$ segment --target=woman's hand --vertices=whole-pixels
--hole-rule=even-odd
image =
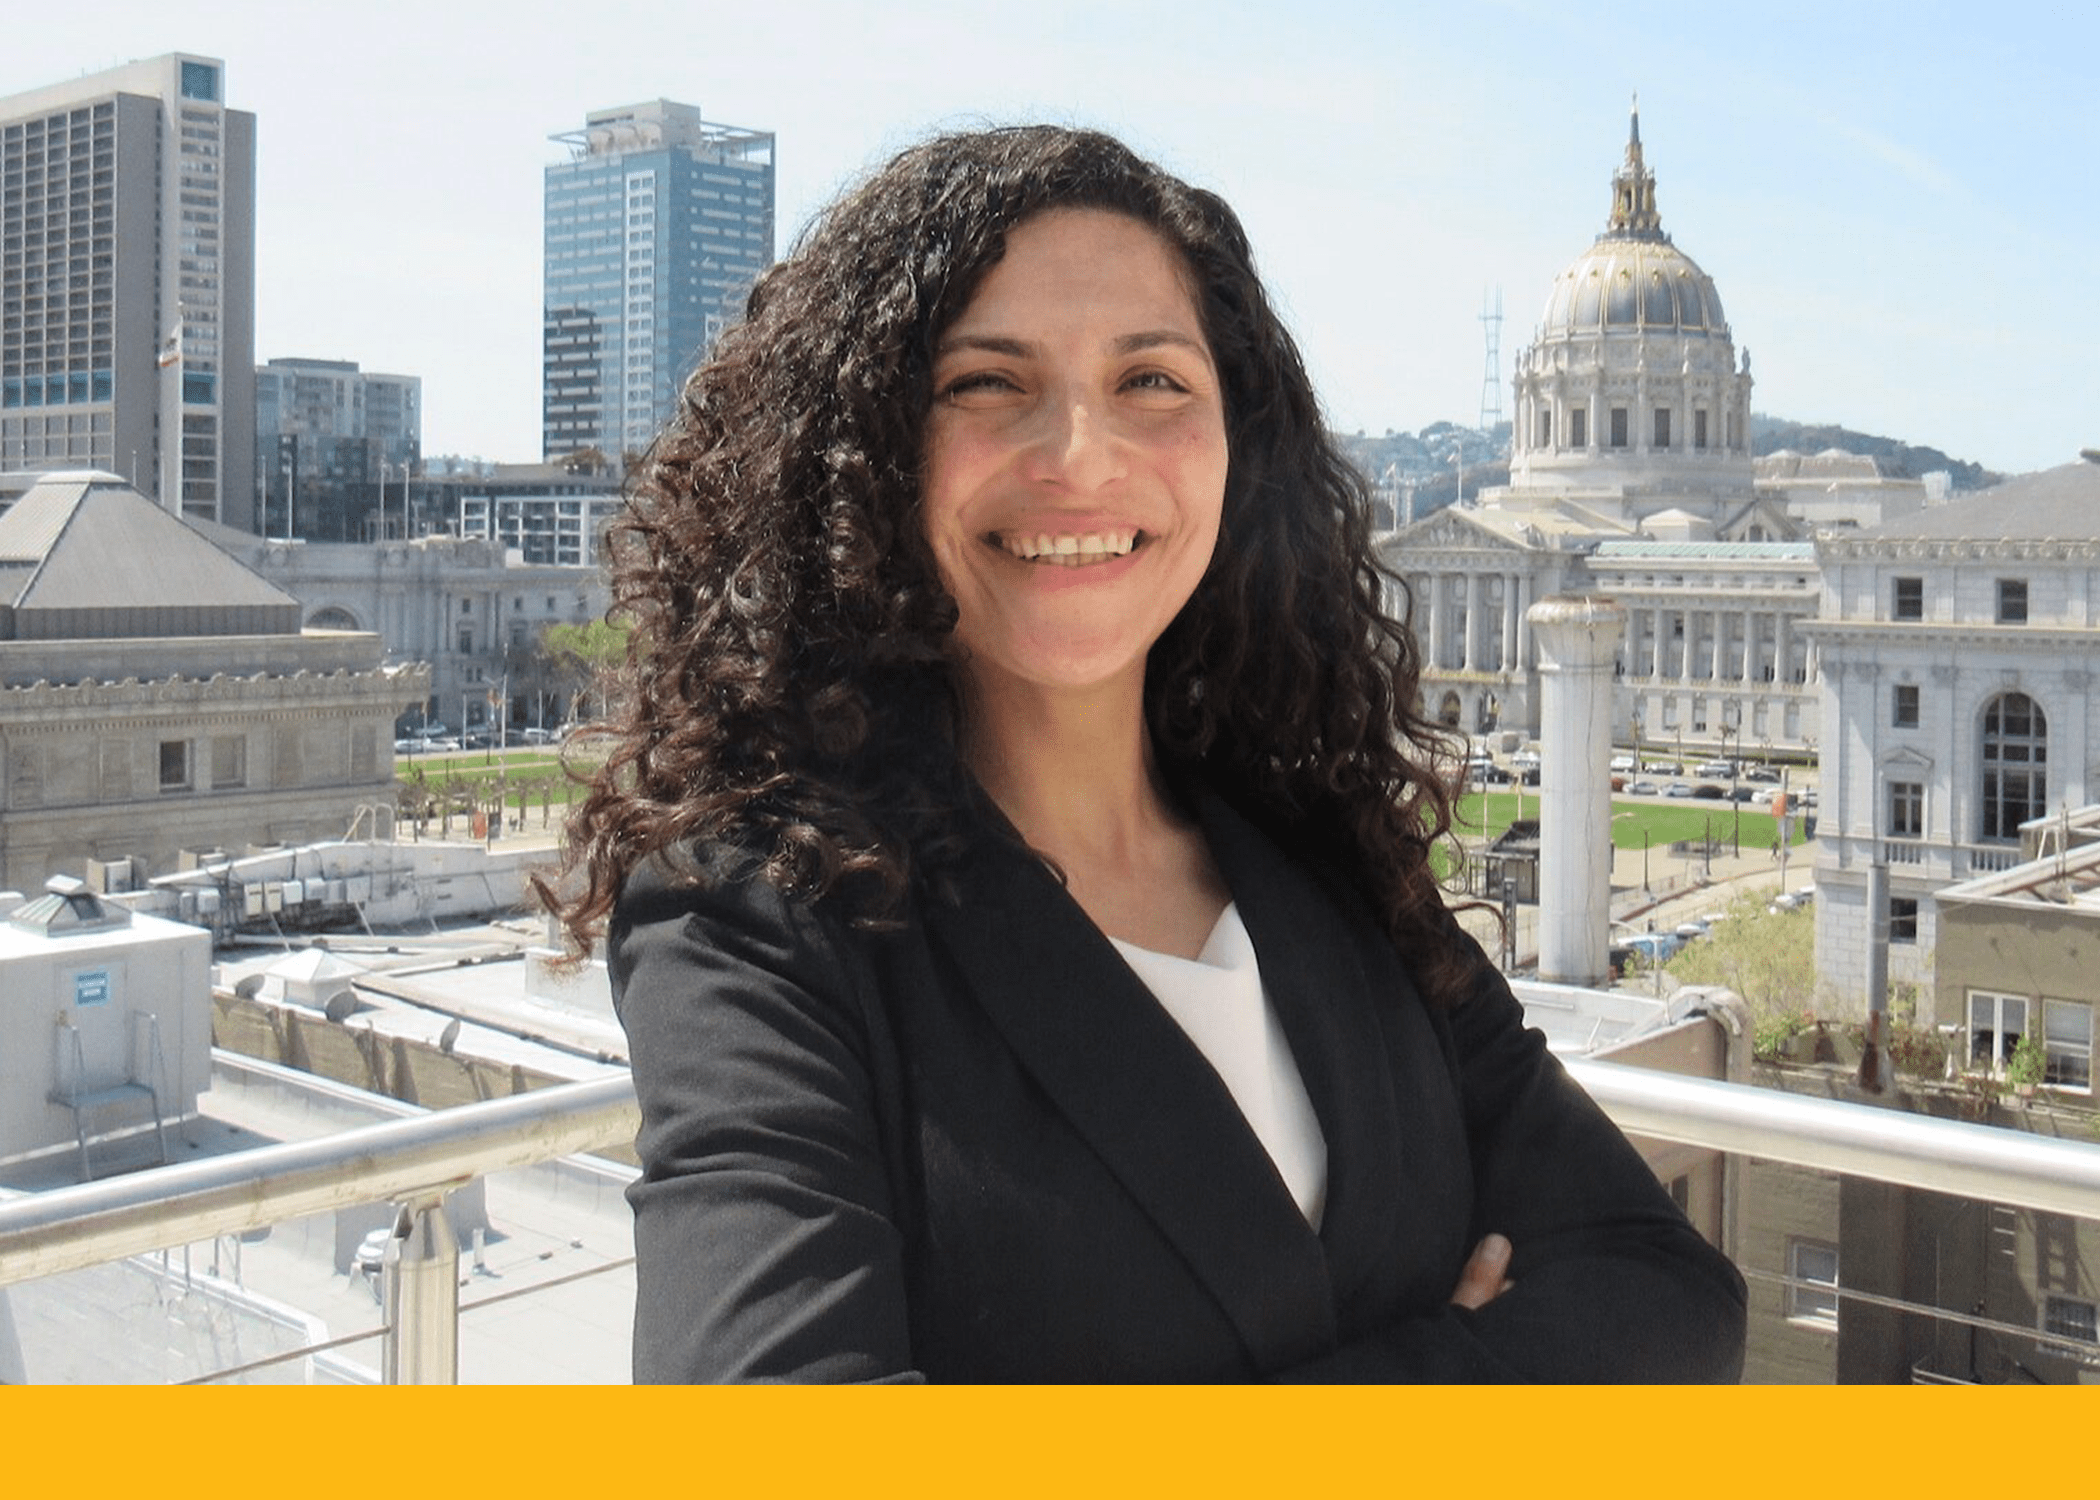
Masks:
[[[1467,1262],[1449,1300],[1453,1304],[1476,1311],[1515,1284],[1505,1276],[1513,1252],[1511,1242],[1502,1234],[1490,1233],[1481,1240]]]

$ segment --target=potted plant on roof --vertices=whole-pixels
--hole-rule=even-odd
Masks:
[[[2006,1068],[2006,1079],[2020,1098],[2025,1099],[2031,1098],[2045,1077],[2047,1060],[2045,1046],[2030,1032],[2019,1037]]]

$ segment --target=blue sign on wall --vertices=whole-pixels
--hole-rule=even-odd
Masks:
[[[110,972],[105,970],[78,971],[74,976],[74,1005],[79,1008],[106,1003],[111,997]]]

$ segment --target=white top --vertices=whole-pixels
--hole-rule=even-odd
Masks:
[[[1164,954],[1112,938],[1115,947],[1218,1073],[1274,1163],[1309,1224],[1317,1230],[1322,1218],[1327,1178],[1327,1151],[1323,1135],[1276,1013],[1263,988],[1253,945],[1233,903],[1227,905],[1195,961]]]

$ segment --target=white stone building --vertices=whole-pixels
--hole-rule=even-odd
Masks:
[[[418,707],[408,709],[405,727],[438,722],[458,731],[494,723],[496,703],[507,695],[512,728],[558,723],[567,707],[535,673],[533,651],[541,631],[551,624],[574,624],[602,617],[610,601],[603,572],[595,566],[526,563],[495,539],[438,535],[373,543],[316,543],[269,540],[213,528],[210,536],[235,557],[297,601],[307,628],[372,632],[383,641],[387,662],[428,664],[427,690]]]
[[[1831,728],[1824,754],[1816,872],[1817,965],[1836,1005],[1862,1006],[1872,916],[1866,907],[1867,870],[1878,859],[1888,867],[1891,983],[1930,979],[1937,924],[1934,896],[1940,888],[2018,863],[2021,826],[2100,799],[2100,461],[2089,460],[2015,478],[1995,488],[1873,528],[1821,536],[1815,546],[1824,588],[1820,617],[1804,630],[1823,665],[1823,720]]]
[[[1812,755],[1819,741],[1815,646],[1798,628],[1816,614],[1817,580],[1808,524],[1849,525],[1920,507],[1926,490],[1918,481],[1886,479],[1873,462],[1753,461],[1750,448],[1751,360],[1737,351],[1713,281],[1663,233],[1635,116],[1605,232],[1555,279],[1534,342],[1517,358],[1510,483],[1388,534],[1383,550],[1410,590],[1415,631],[1424,651],[1424,708],[1463,730],[1539,732],[1537,656],[1524,615],[1534,601],[1556,593],[1609,594],[1630,610],[1613,711],[1613,738],[1686,750]]]
[[[34,892],[50,874],[116,867],[119,880],[177,869],[184,851],[229,850],[343,836],[364,807],[393,801],[392,721],[405,704],[423,698],[429,677],[420,666],[385,667],[378,636],[353,630],[302,630],[298,601],[226,556],[197,530],[107,473],[78,471],[47,474],[0,515],[0,887]]]

